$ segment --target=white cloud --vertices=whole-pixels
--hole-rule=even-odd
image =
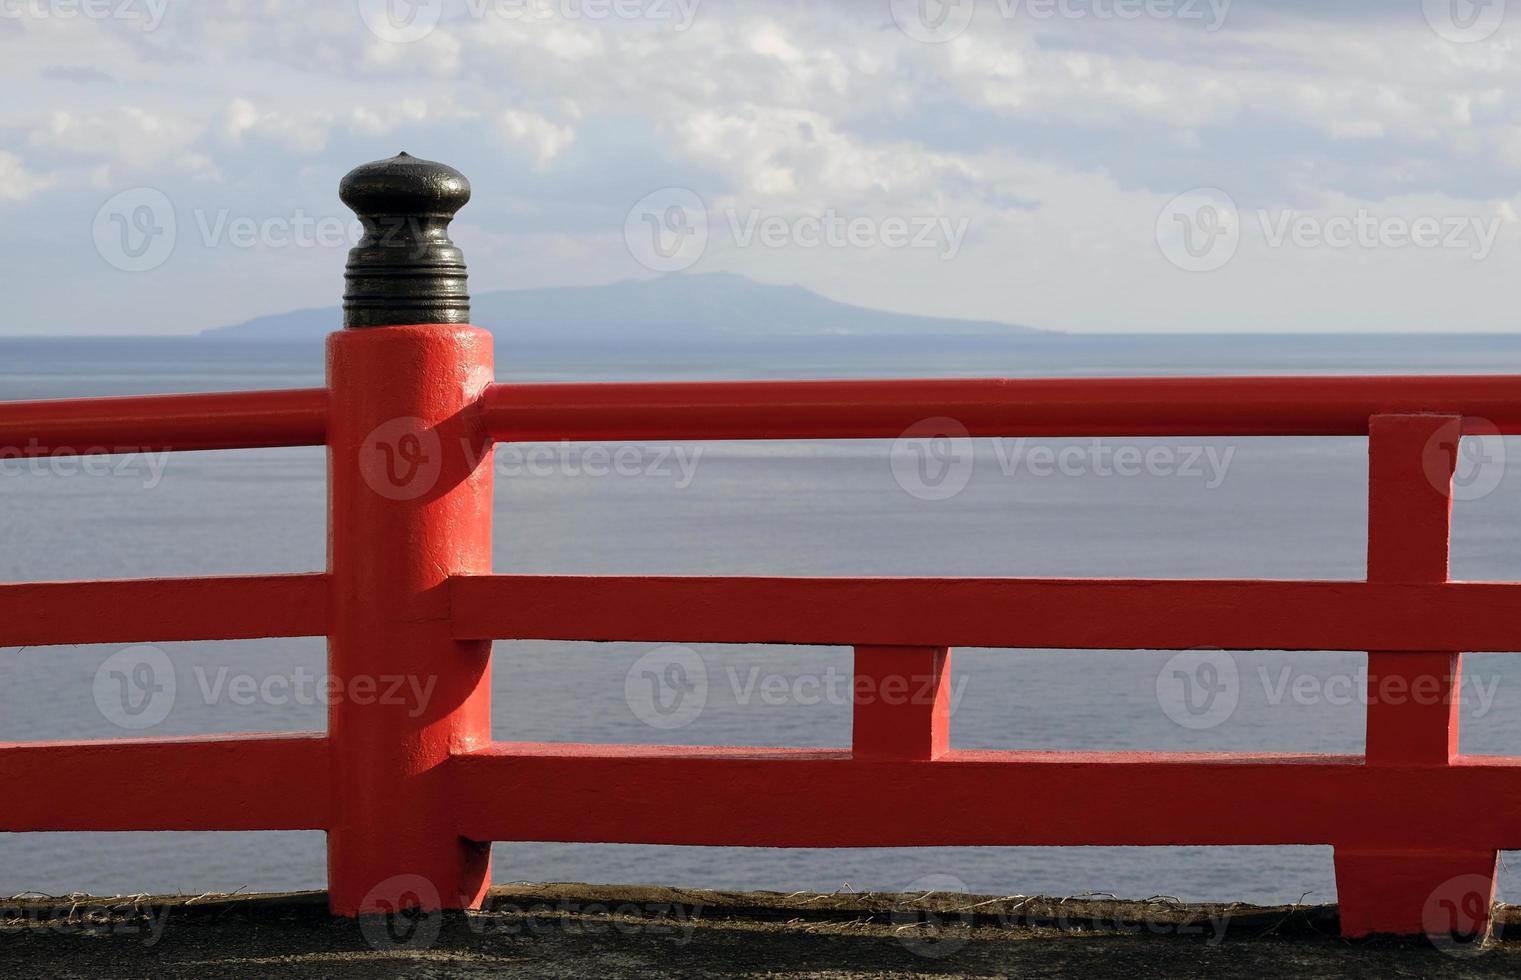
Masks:
[[[555,123],[535,112],[518,109],[507,109],[498,114],[496,118],[499,130],[509,142],[528,150],[540,168],[545,167],[563,152],[575,139],[575,129],[569,125]]]
[[[9,152],[0,151],[0,200],[12,202],[24,200],[56,183],[56,177],[52,175],[40,175],[29,172],[19,157]]]
[[[203,128],[194,121],[167,111],[150,111],[134,105],[126,105],[108,113],[81,114],[67,110],[53,111],[28,134],[28,142],[33,147],[84,156],[101,157],[128,170],[141,171],[163,168],[187,172],[199,177],[216,177],[215,164],[203,153],[193,148]]]
[[[228,105],[223,115],[222,132],[225,138],[235,145],[241,146],[247,134],[276,141],[294,153],[305,155],[321,152],[328,144],[331,119],[325,112],[313,112],[299,113],[261,110],[252,102],[244,98],[235,98]]]

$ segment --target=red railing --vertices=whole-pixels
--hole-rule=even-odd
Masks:
[[[0,744],[0,831],[327,830],[331,908],[344,916],[406,904],[471,908],[484,898],[491,840],[809,847],[960,845],[1333,845],[1344,934],[1423,933],[1463,916],[1469,929],[1486,927],[1499,849],[1521,847],[1521,758],[1458,755],[1459,651],[1521,651],[1521,584],[1446,581],[1451,478],[1465,419],[1484,419],[1486,431],[1521,432],[1521,377],[1437,377],[739,382],[688,384],[493,384],[490,335],[464,324],[363,326],[331,335],[326,389],[0,404],[0,449],[12,453],[327,445],[329,461],[330,567],[322,574],[0,585],[0,645],[28,645],[327,635],[333,682],[405,676],[433,682],[426,705],[334,699],[326,733]],[[510,441],[892,438],[929,417],[951,418],[973,436],[1368,436],[1370,461],[1367,581],[1278,581],[554,576],[490,574],[491,444]],[[968,751],[949,748],[949,646],[1021,648],[1365,650],[1372,678],[1434,686],[1436,698],[1369,698],[1365,755]],[[498,639],[851,644],[858,678],[928,677],[926,698],[857,699],[852,746],[830,749],[492,743],[489,719],[490,641]]]
[[[332,908],[350,915],[385,899],[384,883],[429,881],[444,906],[472,905],[489,878],[482,842],[496,840],[775,846],[1334,844],[1345,932],[1420,932],[1428,900],[1451,880],[1492,883],[1497,849],[1521,847],[1521,759],[1457,755],[1457,650],[1521,650],[1521,584],[1445,581],[1449,496],[1433,473],[1450,477],[1464,416],[1477,412],[1506,433],[1521,427],[1521,378],[1335,378],[542,385],[481,385],[490,346],[478,330],[440,325],[337,333],[329,390],[71,400],[0,405],[0,442],[6,452],[110,451],[116,446],[206,449],[325,444],[332,448],[332,567],[324,574],[0,585],[0,643],[26,645],[330,635],[334,680],[399,673],[439,678],[437,703],[416,719],[384,705],[333,703],[328,733],[0,745],[3,831],[324,829],[332,833]],[[1371,460],[1368,581],[1275,581],[551,576],[489,575],[490,441],[888,437],[929,415],[958,418],[976,435],[1368,434]],[[948,749],[946,696],[857,704],[854,745],[839,750],[490,743],[486,645],[492,639],[853,644],[860,675],[945,678],[948,647],[1369,650],[1371,676],[1439,681],[1443,697],[1401,704],[1370,697],[1366,756],[965,751]],[[416,473],[385,467],[410,458]]]

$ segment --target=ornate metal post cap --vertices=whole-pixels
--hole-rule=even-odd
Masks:
[[[349,253],[345,274],[344,325],[349,328],[432,323],[466,323],[469,319],[467,276],[462,253],[448,237],[448,223],[470,197],[469,181],[448,165],[416,158],[404,152],[392,158],[364,164],[350,171],[340,182],[340,199],[358,215],[364,236]]]

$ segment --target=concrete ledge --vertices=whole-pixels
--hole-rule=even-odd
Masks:
[[[1057,898],[913,894],[734,893],[661,887],[548,884],[497,887],[484,911],[344,921],[327,915],[324,893],[107,898],[22,896],[0,902],[0,974],[9,977],[264,977],[276,972],[287,977],[520,976],[584,976],[752,974],[829,977],[1038,975],[1379,977],[1394,975],[1513,976],[1521,972],[1521,908],[1501,906],[1496,916],[1498,937],[1484,944],[1422,940],[1346,942],[1336,937],[1336,906],[1188,905],[1161,898],[1131,903],[1100,897]]]

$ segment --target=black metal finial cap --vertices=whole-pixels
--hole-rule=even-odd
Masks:
[[[448,165],[415,158],[404,152],[395,157],[366,164],[352,170],[340,181],[340,197],[358,216],[365,234],[349,254],[345,273],[344,324],[349,328],[431,323],[465,323],[470,320],[466,270],[462,254],[448,236],[448,223],[470,197],[469,181]]]

